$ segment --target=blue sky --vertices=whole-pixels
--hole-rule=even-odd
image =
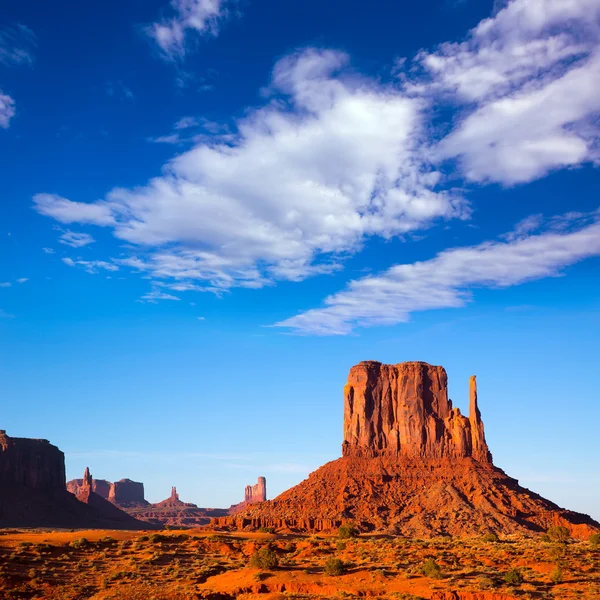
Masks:
[[[96,478],[141,480],[151,501],[161,500],[175,484],[183,499],[204,506],[226,506],[242,499],[244,485],[266,475],[271,497],[340,453],[344,382],[349,368],[361,360],[423,360],[447,367],[453,402],[466,410],[469,376],[477,373],[487,437],[497,465],[534,490],[567,507],[600,517],[597,373],[600,330],[600,214],[599,210],[600,0],[424,1],[419,3],[291,0],[128,0],[101,4],[6,0],[0,10],[0,253],[0,391],[5,398],[2,425],[12,435],[48,438],[66,452],[68,477],[80,476],[87,464]]]

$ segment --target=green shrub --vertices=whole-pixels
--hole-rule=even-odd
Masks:
[[[563,573],[561,568],[557,565],[553,570],[550,575],[550,577],[551,581],[555,584],[560,584],[563,580]]]
[[[482,538],[483,541],[489,543],[496,543],[500,541],[498,535],[494,533],[487,533],[489,534],[485,534]]]
[[[341,540],[336,543],[336,550],[338,551],[342,551],[346,550],[347,546],[347,542]]]
[[[440,566],[437,564],[433,558],[429,558],[421,567],[420,570],[421,574],[429,578],[438,579],[442,578],[442,574]]]
[[[356,526],[350,523],[343,525],[339,527],[338,532],[338,537],[344,539],[357,537],[360,534]]]
[[[155,533],[150,535],[148,539],[152,543],[158,543],[160,542],[167,541],[169,537],[161,534]]]
[[[69,544],[69,546],[75,549],[79,549],[87,547],[89,545],[89,541],[84,537],[74,540],[72,540]]]
[[[326,562],[324,568],[326,574],[332,576],[338,576],[344,574],[347,570],[344,562],[338,558],[330,557]]]
[[[563,543],[568,541],[570,537],[570,533],[567,527],[563,526],[553,526],[548,529],[546,533],[547,539],[552,542],[559,542]]]
[[[600,533],[595,533],[590,536],[589,540],[590,544],[593,549],[597,549],[600,545]]]
[[[506,573],[504,577],[505,584],[511,585],[518,586],[522,584],[524,580],[522,573],[519,569],[513,568]]]
[[[271,570],[277,567],[279,563],[277,555],[270,547],[265,547],[256,551],[250,558],[250,566],[261,569],[267,570]]]
[[[105,536],[98,540],[102,543],[111,544],[116,543],[116,541],[113,537],[109,536]]]
[[[259,533],[264,533],[271,534],[275,533],[275,529],[272,527],[260,527],[258,530]]]

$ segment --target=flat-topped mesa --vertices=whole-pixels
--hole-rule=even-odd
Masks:
[[[446,370],[442,367],[430,365],[424,362],[407,362],[394,365],[387,365],[374,361],[364,361],[350,369],[348,381],[344,389],[345,402],[344,411],[344,439],[342,450],[344,456],[374,457],[379,456],[403,456],[415,458],[460,458],[471,457],[482,463],[492,463],[492,458],[485,441],[483,425],[478,407],[475,377],[471,377],[470,418],[464,417],[448,398]]]
[[[11,437],[7,435],[5,430],[0,430],[0,488],[7,489],[13,485],[17,485],[48,492],[62,492],[65,488],[66,481],[64,459],[64,454],[55,446],[49,443],[48,440]]]
[[[148,504],[144,497],[144,483],[132,481],[131,479],[125,478],[111,484],[108,496],[109,501],[120,506],[143,506]]]
[[[245,498],[244,502],[247,504],[266,501],[266,477],[258,477],[258,483],[252,486],[248,484],[245,488]]]

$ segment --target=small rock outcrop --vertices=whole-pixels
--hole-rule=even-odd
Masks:
[[[519,485],[517,481],[493,465],[478,405],[476,378],[471,376],[469,417],[464,417],[448,398],[447,377],[444,368],[421,362],[411,362],[389,365],[366,360],[351,368],[344,392],[344,423],[343,456],[320,467],[301,483],[272,500],[245,505],[242,510],[228,517],[214,519],[210,524],[217,529],[249,530],[270,526],[280,531],[333,531],[345,522],[353,522],[363,531],[374,531],[421,537],[444,535],[461,536],[487,533],[508,534],[532,534],[556,525],[566,526],[574,537],[587,538],[591,533],[600,531],[600,525],[589,516],[566,510]]]
[[[343,456],[357,456],[371,458],[377,456],[403,456],[415,458],[457,458],[472,457],[480,462],[491,463],[492,459],[486,443],[477,400],[475,377],[471,377],[471,401],[469,418],[463,416],[458,408],[453,408],[452,401],[448,397],[447,376],[444,368],[421,362],[408,362],[395,365],[386,365],[373,361],[364,361],[351,368],[345,389]]]

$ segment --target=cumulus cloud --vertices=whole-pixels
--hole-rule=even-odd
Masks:
[[[43,193],[34,198],[37,210],[64,223],[82,222],[112,227],[117,238],[138,246],[140,251],[121,263],[157,278],[172,278],[218,289],[236,287],[260,287],[280,279],[296,281],[338,269],[345,255],[359,250],[368,236],[396,237],[427,227],[437,220],[464,217],[469,213],[463,198],[449,190],[439,190],[440,174],[426,161],[421,99],[409,98],[396,89],[353,75],[348,68],[348,57],[342,53],[309,49],[284,58],[275,66],[267,104],[238,121],[235,139],[204,141],[171,160],[162,174],[141,188],[112,190],[105,199],[90,204]]]
[[[71,231],[67,231],[60,236],[60,243],[70,246],[75,248],[84,246],[94,242],[94,238],[90,235],[86,233],[80,233]]]
[[[459,247],[443,251],[430,260],[394,266],[379,275],[367,277],[350,282],[345,290],[326,298],[323,308],[310,310],[276,324],[275,326],[289,328],[299,333],[323,335],[342,335],[350,333],[354,328],[396,324],[408,321],[412,312],[435,309],[462,307],[471,300],[473,290],[480,288],[503,288],[545,277],[561,275],[564,268],[586,258],[600,255],[600,210],[592,214],[566,218],[574,228],[566,231],[552,229],[536,235],[507,236],[513,241],[492,241],[469,247]]]
[[[148,33],[156,42],[165,56],[171,59],[183,58],[191,37],[198,36],[216,36],[219,31],[219,26],[229,15],[228,5],[232,3],[227,0],[172,0],[170,4],[172,17],[154,23],[147,29]]]
[[[596,0],[514,0],[499,10],[495,16],[481,21],[462,43],[443,43],[435,52],[421,52],[417,61],[429,78],[415,78],[407,87],[414,93],[426,95],[441,94],[463,106],[463,114],[454,128],[438,147],[438,158],[443,159],[458,159],[467,178],[476,181],[496,181],[509,184],[526,182],[544,175],[552,169],[577,165],[598,158],[596,149],[599,133],[596,116],[600,110],[600,96],[597,92],[600,81],[600,3]]]

